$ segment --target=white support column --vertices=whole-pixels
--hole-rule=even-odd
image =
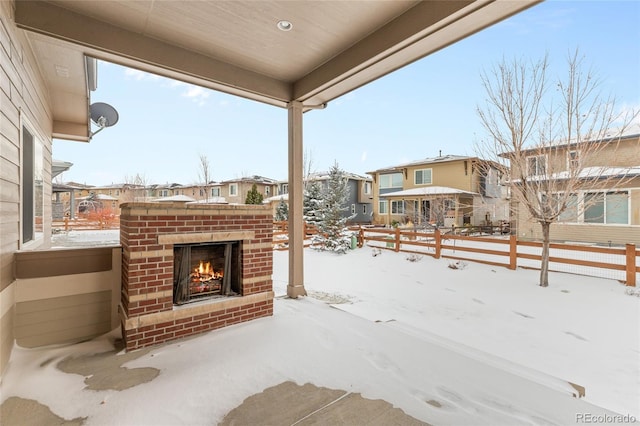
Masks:
[[[286,294],[293,299],[307,294],[304,286],[304,262],[303,258],[304,242],[303,197],[304,186],[303,175],[303,133],[302,129],[303,119],[303,106],[301,102],[293,101],[288,104],[288,182],[289,216],[288,221],[289,243],[289,281]]]

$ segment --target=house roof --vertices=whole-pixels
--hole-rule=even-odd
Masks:
[[[454,188],[438,186],[432,186],[428,187],[423,187],[415,188],[382,194],[380,194],[380,198],[387,197],[396,197],[419,196],[427,196],[450,195],[477,195],[477,193],[462,190]]]
[[[188,1],[179,0],[101,1],[42,0],[38,1],[15,1],[15,21],[18,27],[25,30],[46,82],[52,108],[54,137],[88,141],[91,135],[88,116],[89,90],[96,87],[95,59],[104,60],[186,82],[282,107],[293,101],[299,101],[308,107],[319,106],[536,4],[542,0],[421,1],[415,0],[380,1],[286,1],[282,0]],[[293,24],[289,31],[281,31],[277,25],[283,19]]]
[[[73,163],[64,161],[58,160],[53,159],[51,168],[52,168],[51,172],[52,176],[51,177],[53,178],[66,171],[73,166]]]
[[[612,167],[604,166],[586,167],[578,171],[576,177],[581,180],[594,180],[612,178],[631,178],[640,176],[640,165],[635,166],[625,167]],[[566,180],[572,178],[571,173],[567,170],[549,174],[527,176],[527,180],[531,182],[558,181]],[[512,179],[510,183],[520,183],[522,179]]]
[[[390,166],[375,170],[367,173],[372,174],[383,172],[397,171],[397,170],[409,167],[439,163],[466,160],[477,159],[477,157],[464,156],[456,155],[445,155],[443,156],[433,157],[392,166]]]
[[[315,172],[310,174],[306,180],[310,181],[314,181],[327,180],[331,177],[329,172]],[[354,173],[348,172],[343,171],[343,176],[349,179],[356,180],[360,180],[371,181],[371,177],[362,176]]]
[[[242,177],[240,178],[228,180],[221,182],[221,184],[233,183],[238,182],[252,183],[270,185],[274,185],[278,183],[278,181],[274,179],[269,178],[257,175]]]
[[[288,193],[284,194],[283,194],[270,197],[263,200],[263,203],[279,202],[280,200],[287,201],[288,201]]]
[[[640,122],[634,122],[623,128],[617,128],[603,129],[595,135],[587,135],[583,137],[581,142],[574,138],[570,140],[565,139],[561,139],[538,146],[522,150],[523,153],[535,153],[545,149],[554,150],[564,148],[569,148],[577,146],[581,144],[602,143],[608,143],[636,139],[640,139]],[[500,154],[501,157],[508,158],[511,152],[505,152]]]

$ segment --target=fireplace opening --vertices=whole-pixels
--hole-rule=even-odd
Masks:
[[[228,242],[185,244],[174,245],[174,275],[173,302],[177,305],[213,298],[237,295],[241,293],[239,282],[240,272],[240,245],[238,241]]]

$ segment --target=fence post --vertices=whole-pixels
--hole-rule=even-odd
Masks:
[[[515,270],[517,267],[517,240],[515,235],[510,235],[509,244],[509,269]]]
[[[395,229],[395,249],[394,247],[395,252],[399,252],[400,248],[400,229],[401,228],[397,227]]]
[[[626,244],[626,285],[636,287],[636,256],[635,252],[636,252],[635,244]]]
[[[435,259],[439,259],[441,255],[441,235],[440,230],[436,228],[434,231],[435,245]]]

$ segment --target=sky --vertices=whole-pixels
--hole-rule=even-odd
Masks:
[[[0,402],[14,396],[35,400],[65,419],[88,417],[85,425],[189,425],[218,424],[226,414],[250,396],[286,381],[346,391],[370,399],[383,399],[413,417],[431,424],[470,425],[580,424],[575,415],[585,412],[594,416],[615,413],[640,419],[640,290],[626,287],[615,280],[572,274],[551,272],[549,288],[538,287],[538,271],[527,269],[512,270],[468,261],[458,269],[449,268],[452,260],[424,256],[410,262],[406,253],[379,252],[368,246],[341,255],[305,249],[305,287],[309,295],[295,300],[284,297],[288,280],[288,252],[273,251],[274,315],[153,348],[123,367],[160,369],[159,375],[150,382],[121,391],[85,389],[85,378],[100,382],[100,372],[79,374],[64,373],[55,366],[66,357],[79,357],[112,350],[111,341],[119,336],[119,329],[88,342],[31,349],[15,347],[0,386]],[[569,381],[585,387],[586,395],[581,399],[570,397]],[[82,238],[91,237],[93,231],[73,231]],[[97,232],[110,233],[117,242],[118,230]]]
[[[599,88],[603,94],[615,96],[620,112],[640,109],[640,1],[566,1],[548,0],[521,13],[330,102],[327,109],[305,112],[303,126],[304,148],[312,163],[312,171],[326,171],[336,162],[342,170],[366,176],[367,172],[406,162],[442,155],[475,155],[474,143],[487,136],[478,118],[477,107],[483,105],[484,93],[479,77],[504,59],[523,59],[536,61],[549,54],[551,79],[565,76],[567,55],[577,49],[585,58],[585,68],[592,68],[602,81]],[[98,186],[120,183],[139,173],[149,183],[194,183],[199,181],[199,157],[204,154],[210,160],[212,180],[221,181],[255,174],[278,180],[287,179],[287,111],[283,109],[136,71],[105,62],[98,62],[98,90],[92,93],[91,102],[107,102],[119,111],[119,122],[95,136],[89,144],[54,139],[53,158],[75,164],[57,180]]]

